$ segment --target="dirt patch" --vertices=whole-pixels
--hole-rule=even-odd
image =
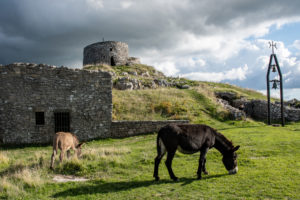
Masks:
[[[78,177],[70,175],[56,175],[53,177],[53,181],[62,183],[67,182],[81,182],[88,181],[89,179],[81,177]]]

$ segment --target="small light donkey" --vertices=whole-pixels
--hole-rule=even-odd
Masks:
[[[61,151],[60,156],[60,163],[63,160],[65,152],[67,151],[67,156],[69,159],[70,155],[70,150],[73,149],[78,158],[81,154],[81,147],[83,143],[79,143],[79,141],[75,135],[69,132],[58,132],[54,135],[53,142],[53,153],[51,157],[51,164],[50,169],[53,169],[55,158],[56,155],[58,151],[58,147]]]

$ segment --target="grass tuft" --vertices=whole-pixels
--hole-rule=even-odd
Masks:
[[[6,153],[2,152],[0,152],[0,164],[8,164],[10,159],[7,157]]]

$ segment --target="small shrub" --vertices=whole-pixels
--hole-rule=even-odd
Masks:
[[[172,106],[171,102],[167,101],[163,101],[165,102],[162,102],[154,107],[155,112],[161,112],[162,115],[169,116],[172,114]]]

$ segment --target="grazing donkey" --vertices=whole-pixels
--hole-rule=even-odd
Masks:
[[[212,128],[206,125],[188,124],[183,124],[181,125],[168,125],[160,129],[158,133],[157,140],[157,157],[155,158],[154,177],[157,182],[159,180],[158,171],[160,162],[165,153],[167,152],[167,158],[165,163],[169,173],[171,179],[175,181],[178,179],[173,172],[172,167],[171,167],[174,156],[177,149],[181,152],[185,154],[192,154],[200,151],[200,155],[198,171],[197,170],[198,179],[201,179],[201,172],[204,172],[204,174],[208,174],[205,167],[207,151],[214,146],[223,156],[222,160],[225,167],[228,170],[229,174],[233,174],[237,173],[238,169],[237,164],[237,154],[235,153],[239,148],[240,146],[233,147],[233,143],[226,139],[223,135]]]
[[[70,155],[70,150],[73,149],[78,158],[81,154],[81,147],[83,143],[79,143],[79,141],[75,135],[69,132],[58,132],[54,135],[53,142],[53,153],[51,159],[51,164],[50,169],[53,169],[55,158],[56,155],[58,151],[58,147],[61,151],[60,156],[60,163],[63,160],[65,152],[67,151],[67,156],[69,159]]]

